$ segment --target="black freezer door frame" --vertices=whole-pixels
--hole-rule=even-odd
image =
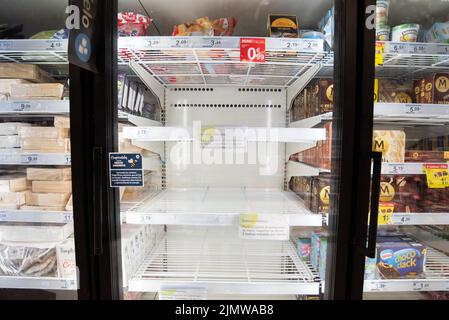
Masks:
[[[93,73],[70,63],[70,103],[73,183],[73,202],[76,260],[79,271],[79,281],[78,300],[105,300],[122,298],[120,230],[120,219],[117,189],[109,188],[108,167],[108,153],[117,150],[117,29],[117,0],[97,0],[97,12],[99,12],[98,30],[92,42],[97,44],[98,73]]]
[[[369,201],[371,175],[370,177],[373,119],[374,65],[375,29],[368,27],[374,20],[376,1],[372,0],[336,0],[335,33],[334,101],[333,142],[332,168],[333,182],[332,190],[338,190],[331,199],[334,212],[329,214],[329,239],[328,243],[326,279],[324,286],[324,297],[328,299],[362,299],[363,288]]]

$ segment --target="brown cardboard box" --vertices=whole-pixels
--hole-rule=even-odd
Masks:
[[[70,166],[65,168],[27,168],[27,180],[52,181],[71,180],[71,170]]]
[[[379,102],[388,103],[412,103],[414,94],[413,93],[413,83],[406,81],[395,80],[379,79],[378,82],[378,98]]]
[[[372,147],[373,151],[382,152],[382,162],[388,162],[399,163],[405,161],[405,145],[406,137],[404,131],[396,130],[373,130],[373,140]]]
[[[436,73],[427,76],[421,80],[420,84],[419,95],[419,103],[442,104],[449,104],[449,74],[440,73]]]
[[[32,192],[37,193],[71,193],[72,191],[72,181],[68,180],[70,181],[32,181]]]
[[[45,97],[49,99],[60,100],[62,96],[64,87],[62,84],[56,83],[44,83],[40,84],[15,84],[11,85],[11,96],[20,99],[27,99],[35,97]]]
[[[18,192],[27,190],[27,181],[25,176],[21,175],[8,175],[4,176],[0,176],[0,192]]]
[[[308,105],[310,112],[308,116],[311,117],[333,111],[333,79],[317,79],[312,82],[311,87],[311,94],[309,97]]]
[[[49,74],[38,67],[39,66],[28,64],[6,63],[0,63],[0,78],[30,80],[28,81],[39,83],[51,83],[56,82]]]
[[[321,175],[313,179],[312,186],[312,193],[311,204],[310,208],[313,213],[329,213],[329,204],[330,182],[330,175]]]
[[[54,119],[54,126],[60,128],[70,128],[70,119],[69,117],[59,116],[55,116]]]
[[[19,135],[23,138],[50,138],[54,139],[63,138],[69,138],[70,136],[70,129],[65,128],[49,127],[22,127],[19,132]]]
[[[0,208],[16,209],[20,208],[21,205],[25,204],[26,195],[27,191],[22,191],[20,192],[0,192]]]
[[[28,192],[26,195],[26,205],[31,206],[55,207],[61,207],[59,208],[65,207],[71,195],[70,193],[40,193]]]
[[[23,138],[21,145],[24,151],[47,152],[70,152],[70,139],[59,139],[37,138]]]
[[[9,96],[11,96],[11,86],[15,84],[25,84],[30,82],[22,79],[0,79],[0,94],[6,94]]]

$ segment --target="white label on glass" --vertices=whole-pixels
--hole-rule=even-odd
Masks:
[[[207,289],[205,286],[185,285],[161,285],[159,291],[159,300],[207,300]]]
[[[289,225],[288,216],[284,215],[268,214],[249,213],[240,215],[239,232],[240,239],[269,240],[288,240],[290,230]]]

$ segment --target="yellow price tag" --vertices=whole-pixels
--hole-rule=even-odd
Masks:
[[[394,203],[379,203],[378,223],[378,225],[387,225],[391,223],[391,218],[394,212]]]
[[[374,101],[376,104],[379,100],[379,94],[378,79],[376,78],[374,82]]]
[[[375,53],[375,66],[383,65],[383,57],[385,45],[385,43],[381,42],[376,42]]]
[[[424,171],[426,174],[428,188],[436,189],[440,189],[444,188],[449,187],[449,177],[448,164],[424,164]]]

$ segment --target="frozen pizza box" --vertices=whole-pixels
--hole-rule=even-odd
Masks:
[[[20,127],[19,135],[23,138],[50,138],[54,139],[65,138],[69,138],[70,136],[70,129],[66,128],[48,127],[22,127],[21,129]]]
[[[373,140],[372,147],[373,151],[380,152],[382,153],[382,162],[402,163],[405,159],[405,148],[406,136],[404,131],[398,130],[373,130]]]
[[[27,168],[26,175],[27,175],[27,179],[31,181],[35,180],[44,181],[52,181],[71,180],[71,167],[64,167],[62,168]]]
[[[21,141],[21,146],[24,151],[43,152],[59,152],[64,153],[70,151],[70,139],[64,139],[42,138],[22,138]]]
[[[28,187],[27,182],[26,176],[25,176],[21,174],[13,174],[9,175],[0,175],[0,192],[18,192],[27,190]]]
[[[61,116],[55,116],[54,119],[54,126],[58,128],[70,128],[70,119],[69,117]]]
[[[69,181],[40,181],[34,180],[36,181],[32,181],[32,192],[39,193],[71,193],[72,191],[72,181],[68,180]]]
[[[0,136],[0,148],[20,148],[21,144],[21,140],[19,136],[17,135],[8,135],[10,136],[5,135],[4,136]]]
[[[0,241],[5,242],[61,242],[67,239],[71,235],[73,234],[73,224],[53,223],[12,223],[8,222],[6,223],[0,223]]]
[[[62,96],[64,88],[63,84],[55,83],[42,83],[38,84],[15,84],[11,85],[11,97],[18,99],[31,99],[34,97],[40,97],[44,98],[45,97],[50,100],[54,99],[56,100],[60,100]]]
[[[11,122],[3,122],[5,123],[0,123],[0,136],[5,136],[18,135],[19,132],[22,127],[26,127],[31,125],[29,123]]]
[[[56,81],[46,72],[35,65],[29,64],[5,63],[0,63],[0,79],[20,79],[38,83],[52,83]]]
[[[70,197],[71,193],[41,193],[27,192],[26,197],[26,205],[29,206],[55,207],[64,208],[68,201]]]
[[[0,94],[5,94],[9,96],[11,96],[11,87],[12,85],[21,84],[26,84],[30,82],[22,79],[0,79]]]
[[[26,201],[26,191],[21,191],[23,192],[0,192],[0,208],[3,209],[16,209],[20,208],[20,206],[24,205]]]

